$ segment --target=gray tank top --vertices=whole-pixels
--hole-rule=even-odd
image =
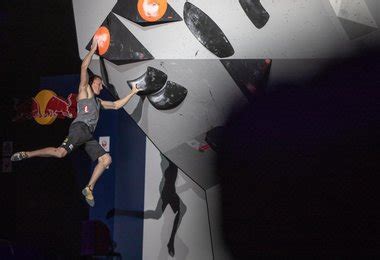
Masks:
[[[94,96],[93,98],[83,99],[77,101],[77,116],[75,119],[72,123],[77,122],[82,122],[86,123],[89,127],[91,132],[94,132],[99,118],[100,102],[100,100]]]

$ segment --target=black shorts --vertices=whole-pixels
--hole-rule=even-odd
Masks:
[[[102,148],[102,147],[93,137],[88,125],[83,122],[75,122],[70,126],[68,135],[60,147],[62,147],[69,153],[75,149],[82,146],[93,162],[96,160],[107,152]]]

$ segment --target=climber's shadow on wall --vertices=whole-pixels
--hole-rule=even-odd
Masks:
[[[178,175],[178,167],[165,157],[166,156],[161,155],[161,167],[163,175],[159,188],[160,192],[160,197],[154,210],[139,211],[118,209],[117,208],[113,209],[108,212],[106,217],[109,218],[116,216],[130,216],[142,218],[147,219],[157,219],[161,218],[168,204],[172,209],[175,214],[175,217],[171,234],[167,246],[169,255],[174,256],[175,252],[174,245],[174,241],[176,233],[184,215],[187,209],[186,206],[178,195],[176,191],[175,183]]]

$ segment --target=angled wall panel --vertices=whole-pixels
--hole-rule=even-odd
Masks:
[[[219,60],[153,60],[136,64],[117,66],[107,61],[105,63],[111,81],[116,87],[120,98],[126,95],[131,91],[126,81],[136,78],[144,73],[149,66],[162,70],[168,75],[168,79],[184,86],[188,91],[186,98],[178,107],[166,111],[157,110],[149,101],[136,95],[124,108],[161,152],[170,159],[195,182],[205,189],[209,188],[217,184],[213,172],[216,156],[215,152],[211,149],[203,150],[199,149],[205,138],[206,132],[213,128],[224,124],[226,119],[233,110],[248,103],[248,99],[244,95]],[[90,66],[94,73],[99,72],[99,61],[93,61]],[[194,140],[199,147],[194,147]]]
[[[154,59],[154,58],[149,52],[138,40],[121,22],[112,12],[109,14],[101,25],[101,29],[104,29],[108,32],[107,35],[110,42],[108,48],[103,51],[103,54],[99,46],[98,51],[99,55],[112,62],[119,65],[140,61]],[[86,47],[87,50],[90,50],[92,42],[91,38]]]
[[[118,0],[117,3],[112,10],[115,13],[123,17],[143,26],[149,26],[156,25],[162,23],[166,23],[173,22],[182,21],[182,19],[168,3],[164,1],[150,2],[153,4],[149,5],[149,1],[145,0]],[[164,9],[166,12],[161,11],[160,13],[160,8]],[[154,10],[151,13],[151,7]],[[158,3],[158,5],[154,5]]]
[[[233,47],[235,52],[231,58],[242,59],[269,59],[322,58],[346,57],[355,49],[370,45],[380,45],[380,33],[378,29],[357,41],[350,40],[345,33],[340,33],[343,29],[333,8],[328,1],[319,0],[315,1],[301,0],[297,1],[289,0],[278,1],[266,0],[259,1],[270,15],[268,22],[260,29],[256,28],[246,14],[238,1],[194,0],[190,2],[209,15],[223,31]],[[202,44],[195,40],[193,36],[183,21],[143,27],[119,16],[120,20],[149,51],[157,59],[219,59],[215,55],[209,52]],[[84,48],[95,31],[115,5],[117,1],[109,1],[75,0],[73,4],[77,30],[78,44],[80,55],[83,59],[86,52]],[[167,1],[178,14],[182,14],[186,0]],[[368,3],[369,10],[376,6],[375,0],[359,0]],[[371,12],[372,18],[378,24],[380,12]]]

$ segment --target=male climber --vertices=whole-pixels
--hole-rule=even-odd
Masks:
[[[102,78],[96,74],[88,78],[87,69],[98,46],[98,41],[93,39],[90,51],[86,55],[82,61],[80,77],[80,81],[77,99],[77,116],[70,126],[68,136],[59,147],[48,147],[32,151],[24,151],[18,152],[12,155],[11,160],[16,161],[34,157],[53,157],[62,158],[78,147],[82,146],[93,161],[98,160],[98,162],[87,185],[82,192],[88,204],[92,207],[95,205],[95,200],[92,192],[97,181],[105,169],[107,169],[112,162],[111,157],[93,137],[94,132],[99,118],[99,112],[100,108],[107,109],[112,109],[116,110],[122,108],[139,90],[134,84],[130,93],[125,97],[113,102],[109,101],[104,101],[97,97],[102,89]]]

